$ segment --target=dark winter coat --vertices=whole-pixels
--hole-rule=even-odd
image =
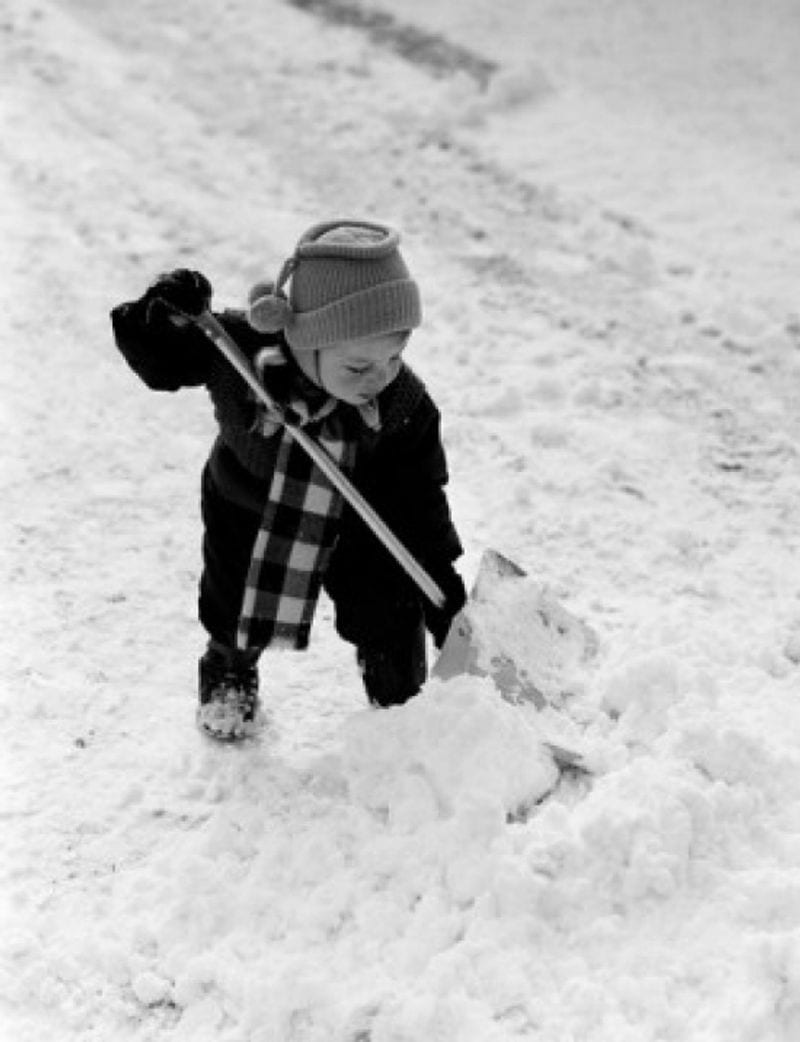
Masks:
[[[115,307],[111,316],[117,345],[130,366],[151,389],[167,391],[204,385],[210,394],[220,432],[210,453],[204,483],[220,501],[259,517],[269,489],[277,440],[252,431],[257,403],[242,379],[197,326],[175,327],[162,308],[150,308],[145,298]],[[354,483],[396,535],[434,577],[446,581],[462,548],[451,518],[445,491],[448,477],[445,455],[440,436],[440,413],[422,383],[408,366],[403,365],[398,376],[378,397],[382,428],[375,433],[360,422]],[[344,508],[340,537],[325,584],[335,601],[343,602],[344,614],[364,615],[354,607],[356,598],[364,607],[388,595],[398,609],[420,599],[410,580],[351,508]],[[216,316],[250,359],[264,346],[282,344],[280,336],[253,331],[242,312],[228,311]],[[290,359],[289,364],[267,372],[267,388],[278,401],[286,397],[287,381],[310,396],[320,393]],[[342,633],[357,642],[358,634]]]

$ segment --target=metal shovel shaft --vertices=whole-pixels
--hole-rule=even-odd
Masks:
[[[442,608],[446,600],[442,590],[390,529],[321,445],[308,436],[301,428],[281,417],[281,421],[288,432],[307,453],[335,487],[421,590],[436,607]],[[234,367],[261,401],[280,416],[281,410],[256,377],[247,358],[217,319],[210,312],[206,311],[192,319]]]

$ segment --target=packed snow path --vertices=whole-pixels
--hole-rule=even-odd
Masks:
[[[510,4],[405,2],[393,23],[438,35],[498,68],[487,82],[409,61],[365,35],[276,0],[215,5],[20,1],[0,5],[2,403],[12,447],[3,460],[3,735],[4,902],[0,935],[0,1038],[6,1041],[410,1042],[414,1040],[578,1042],[794,1042],[800,1035],[800,490],[798,398],[800,319],[790,275],[800,252],[796,167],[797,15],[790,2],[670,5],[618,3],[611,48],[602,47],[607,4]],[[191,724],[200,633],[193,617],[199,553],[197,480],[214,424],[203,392],[158,397],[139,385],[112,349],[106,312],[164,268],[183,263],[206,271],[222,304],[238,304],[312,220],[346,211],[394,220],[424,291],[428,318],[409,355],[442,406],[467,580],[486,545],[510,554],[598,630],[601,657],[559,725],[597,767],[592,784],[556,780],[530,713],[504,705],[481,680],[435,684],[401,711],[366,712],[350,650],[335,640],[325,605],[310,653],[265,662],[264,683],[274,723],[262,742],[236,751],[203,743]]]

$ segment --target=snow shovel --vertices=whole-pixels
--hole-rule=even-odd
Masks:
[[[444,680],[465,673],[491,676],[504,699],[513,703],[532,702],[539,710],[549,703],[548,690],[564,687],[557,671],[571,656],[562,654],[569,645],[572,659],[586,635],[569,615],[553,603],[547,605],[537,593],[534,616],[538,621],[538,640],[531,646],[529,627],[524,628],[528,637],[517,643],[521,651],[536,654],[547,650],[543,635],[546,631],[552,645],[545,661],[547,677],[533,675],[531,667],[518,666],[510,636],[519,630],[518,620],[529,618],[530,612],[522,602],[528,593],[528,585],[507,581],[522,579],[526,573],[515,564],[495,551],[486,551],[468,604],[454,619],[432,674]],[[445,601],[443,592],[340,469],[323,447],[288,419],[256,377],[246,356],[220,323],[208,310],[197,316],[187,316],[203,331],[243,378],[256,396],[278,417],[290,434],[308,454],[430,601],[441,608]],[[581,769],[581,756],[548,742],[559,767]],[[495,623],[506,616],[507,620],[501,640]],[[517,629],[509,625],[511,612],[517,620]],[[571,637],[568,641],[551,640],[556,633],[560,638]]]

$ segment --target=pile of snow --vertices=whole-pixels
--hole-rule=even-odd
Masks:
[[[8,997],[23,1005],[36,1001],[66,1014],[74,1028],[89,1030],[98,993],[122,1020],[135,1021],[140,1007],[162,1012],[165,1023],[177,1023],[175,1038],[346,1038],[362,1018],[396,1031],[430,1015],[416,979],[441,960],[454,967],[475,957],[466,938],[476,906],[501,929],[512,899],[505,885],[513,856],[505,826],[556,786],[557,772],[534,727],[521,724],[519,712],[499,699],[488,680],[474,679],[431,684],[425,694],[403,709],[355,714],[344,726],[340,753],[329,753],[296,769],[266,750],[209,750],[174,769],[175,799],[194,801],[196,812],[145,862],[121,867],[113,878],[74,892],[58,913],[38,916],[38,931],[21,932],[5,942]],[[475,1018],[490,1025],[496,1004],[474,996]],[[14,958],[28,962],[22,975],[14,971]]]
[[[558,779],[532,718],[501,700],[486,679],[432,681],[419,699],[399,709],[348,716],[337,747],[301,764],[287,762],[269,745],[246,750],[208,748],[190,753],[171,769],[170,828],[154,850],[94,880],[76,881],[3,940],[5,996],[20,1006],[49,1009],[82,1038],[101,1037],[108,1017],[123,1031],[149,1024],[142,1038],[217,1040],[409,1039],[421,1035],[479,1041],[535,1032],[545,1039],[675,1037],[790,1039],[800,1019],[800,891],[796,877],[800,754],[789,738],[777,742],[766,719],[737,726],[733,710],[739,696],[672,662],[651,658],[608,676],[604,701],[623,726],[596,738],[616,765],[589,784]]]

